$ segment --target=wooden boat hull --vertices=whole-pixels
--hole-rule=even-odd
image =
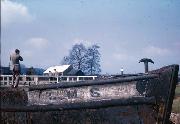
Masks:
[[[113,79],[102,80],[81,82],[71,83],[73,82],[48,85],[32,86],[27,89],[22,89],[14,90],[10,89],[2,90],[1,92],[3,99],[1,98],[2,103],[1,107],[2,111],[1,113],[3,116],[2,122],[6,123],[7,121],[9,124],[9,117],[14,118],[13,121],[19,123],[21,117],[22,123],[40,123],[45,124],[51,123],[74,124],[142,124],[153,124],[157,123],[162,124],[168,124],[171,111],[172,103],[175,89],[177,82],[179,65],[172,65],[153,71],[152,71],[145,75],[141,75],[137,76]],[[17,97],[12,100],[13,95]]]

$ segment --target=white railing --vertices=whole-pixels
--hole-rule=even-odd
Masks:
[[[46,76],[42,75],[44,76],[34,75],[21,75],[20,77],[19,86],[28,86],[32,85],[47,84],[55,83],[66,82],[74,82],[79,81],[90,80],[94,80],[98,77],[96,76],[57,76],[59,77],[53,76]],[[0,86],[2,87],[11,86],[12,84],[12,75],[0,75],[0,79],[1,83]]]

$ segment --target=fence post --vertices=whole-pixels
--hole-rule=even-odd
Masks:
[[[69,77],[67,77],[67,83],[69,81]]]
[[[79,76],[77,76],[77,81],[79,81]]]
[[[56,76],[57,80],[57,83],[59,83],[59,76]]]

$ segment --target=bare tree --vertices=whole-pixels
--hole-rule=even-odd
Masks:
[[[88,74],[92,74],[90,75],[95,74],[99,74],[101,71],[100,66],[99,62],[100,64],[100,54],[98,49],[101,48],[97,45],[91,45],[93,46],[89,47],[87,51],[88,51],[87,54],[87,59],[86,63],[87,67],[86,66]]]
[[[69,55],[64,57],[62,63],[63,64],[72,64],[75,69],[79,69],[83,71],[84,71],[86,66],[85,67],[86,62],[87,50],[83,44],[82,43],[80,44],[75,44],[70,51]]]
[[[86,48],[82,43],[80,44],[75,44],[72,48],[69,53],[69,55],[64,57],[61,63],[64,64],[69,64],[74,65],[72,66],[76,69],[79,69],[86,73],[87,74],[99,74],[101,71],[100,66],[99,62],[100,64],[100,54],[98,50],[100,47],[97,45],[93,45],[88,48]]]

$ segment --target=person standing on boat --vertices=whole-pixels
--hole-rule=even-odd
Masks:
[[[17,88],[19,83],[20,73],[21,72],[20,63],[19,61],[23,61],[23,59],[20,55],[20,50],[16,49],[15,51],[16,52],[10,55],[10,60],[12,63],[12,68],[11,68],[13,75],[12,82],[12,86],[13,88]]]

